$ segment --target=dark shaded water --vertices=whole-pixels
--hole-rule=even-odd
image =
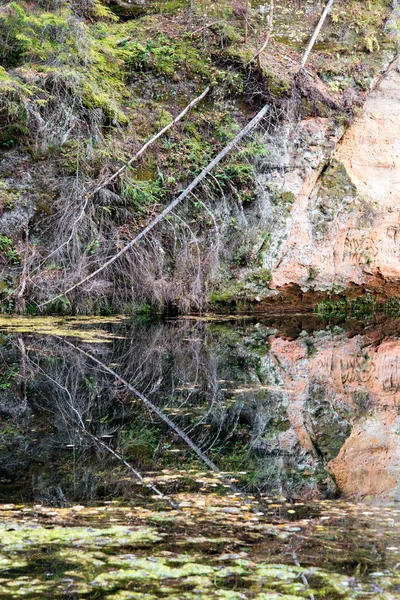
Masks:
[[[400,320],[379,318],[374,322],[326,323],[311,315],[282,315],[253,320],[191,319],[143,323],[119,320],[2,319],[0,385],[0,598],[284,598],[400,598],[400,486],[400,415]]]

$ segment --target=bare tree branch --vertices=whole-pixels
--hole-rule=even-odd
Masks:
[[[304,68],[305,65],[308,59],[310,54],[319,34],[322,27],[333,5],[334,0],[329,0],[327,5],[325,9],[322,14],[318,24],[312,36],[305,52],[302,59],[300,69]]]
[[[65,339],[58,336],[53,336],[55,337],[64,343],[78,351],[97,364],[105,371],[110,374],[123,384],[127,388],[147,406],[153,412],[182,438],[189,447],[193,449],[198,456],[205,462],[210,469],[217,473],[221,473],[218,468],[185,433],[181,428],[177,425],[160,409],[155,405],[130,383],[123,378],[116,372],[94,356]]]
[[[264,43],[260,49],[252,59],[250,62],[256,58],[257,58],[258,68],[259,72],[262,73],[261,56],[265,50],[270,40],[272,32],[273,27],[274,5],[274,0],[270,0],[269,16],[268,23],[267,31],[265,37]]]
[[[123,378],[116,372],[90,353],[75,345],[64,338],[54,335],[54,337],[82,354],[101,367],[106,372],[113,376],[117,380],[119,381],[137,397],[142,401],[144,405],[152,411],[174,431],[178,434],[181,438],[198,456],[211,470],[220,475],[222,481],[228,485],[236,494],[245,495],[229,479],[222,475],[220,469],[207,456],[192,439],[161,410],[155,405],[130,383]],[[106,448],[124,462],[124,459],[115,453],[107,445]],[[127,465],[133,470],[128,463]],[[169,497],[163,496],[167,499]]]
[[[191,101],[181,113],[147,142],[139,150],[129,161],[103,182],[93,189],[88,192],[88,195],[93,195],[108,185],[113,181],[145,152],[149,146],[153,144],[156,141],[184,117],[187,113],[207,95],[211,89],[209,85],[200,95]]]
[[[142,484],[151,489],[161,498],[165,499],[170,504],[172,508],[178,508],[178,505],[168,496],[167,496],[151,483],[146,483],[142,475],[135,469],[117,452],[107,444],[88,431],[85,426],[81,415],[74,405],[72,397],[67,387],[62,385],[45,372],[44,370],[39,367],[40,372],[48,379],[67,394],[69,401],[68,403],[70,408],[76,416],[77,418],[79,428],[83,434],[87,436],[109,452],[111,454],[126,466]]]

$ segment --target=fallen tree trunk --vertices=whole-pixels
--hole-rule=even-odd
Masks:
[[[265,105],[259,112],[239,133],[205,168],[175,200],[171,203],[155,218],[134,238],[119,251],[96,270],[60,294],[38,305],[38,308],[42,308],[47,305],[65,296],[84,284],[99,274],[105,269],[111,265],[141,240],[159,223],[169,214],[174,210],[176,206],[182,202],[197,186],[221,161],[264,117],[269,109],[269,105]]]

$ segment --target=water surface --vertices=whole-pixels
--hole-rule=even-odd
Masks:
[[[352,321],[327,323],[311,315],[271,315],[258,319],[178,319],[161,322],[134,322],[124,319],[2,319],[0,382],[0,598],[254,598],[261,599],[326,598],[400,598],[400,488],[400,419],[399,320],[378,317],[374,322]]]

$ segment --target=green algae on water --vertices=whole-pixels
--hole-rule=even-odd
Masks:
[[[323,600],[354,600],[374,597],[380,600],[395,600],[400,578],[396,565],[399,513],[394,507],[366,511],[365,507],[337,501],[314,503],[314,517],[287,522],[287,516],[301,508],[277,498],[272,506],[279,506],[280,522],[275,525],[276,537],[266,534],[266,522],[262,511],[254,515],[237,495],[219,496],[212,494],[185,494],[180,496],[181,510],[170,510],[172,520],[167,524],[162,521],[148,525],[157,512],[157,508],[125,507],[114,504],[86,508],[82,506],[60,509],[38,506],[8,506],[0,509],[0,534],[1,538],[0,571],[1,597],[5,599],[30,598],[63,598],[70,596],[122,599],[177,598],[192,600],[200,597],[211,598],[269,600],[287,600],[317,598]],[[364,530],[373,545],[374,532],[380,531],[382,538],[375,538],[377,555],[368,554],[363,564],[362,553],[349,555],[347,549],[355,525],[355,537],[362,536]],[[322,565],[310,565],[299,543],[304,537],[312,557],[319,554],[318,545],[323,543],[331,557],[329,562],[321,558]],[[189,536],[195,524],[194,517],[200,524],[199,539],[208,532],[214,532],[216,545],[191,545]],[[360,565],[351,573],[346,566],[346,561]],[[233,504],[240,510],[232,514],[224,511]],[[379,554],[387,556],[385,564],[379,565]],[[369,565],[367,572],[362,565]]]
[[[116,324],[122,321],[125,317],[120,316],[100,317],[57,317],[53,316],[43,317],[21,317],[0,315],[0,331],[13,334],[26,333],[48,336],[54,335],[61,337],[68,337],[75,338],[88,343],[102,343],[110,341],[116,337],[113,333],[96,327],[112,323]]]

